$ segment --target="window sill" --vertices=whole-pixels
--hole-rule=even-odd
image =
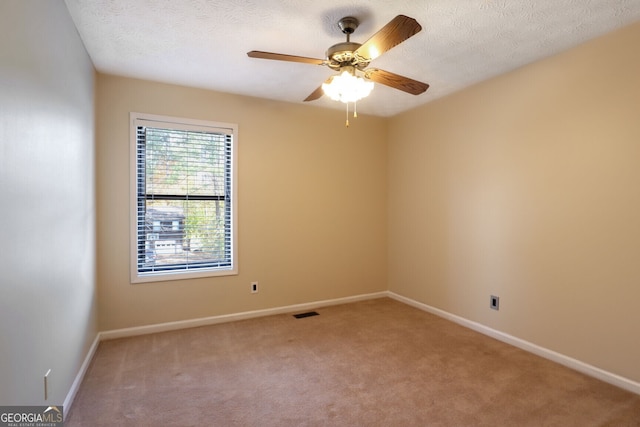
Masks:
[[[212,270],[188,272],[169,272],[153,273],[142,275],[133,274],[131,278],[131,284],[147,283],[156,282],[181,280],[185,280],[210,277],[217,277],[238,275],[237,267],[233,269],[228,269]]]

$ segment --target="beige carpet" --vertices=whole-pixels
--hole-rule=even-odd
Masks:
[[[385,298],[351,304],[317,309],[318,316],[296,319],[290,315],[281,315],[165,333],[101,342],[64,426],[490,426],[640,426],[640,396],[627,392],[398,302]]]

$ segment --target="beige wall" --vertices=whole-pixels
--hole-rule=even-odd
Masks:
[[[98,260],[100,328],[107,330],[254,310],[362,294],[386,290],[386,196],[386,121],[366,116],[353,120],[350,128],[344,128],[344,112],[257,99],[99,74],[97,80],[97,140]],[[239,186],[239,275],[233,276],[131,285],[129,274],[129,115],[131,111],[239,124],[238,154]],[[250,294],[250,281],[259,281],[259,293]]]
[[[62,405],[98,331],[95,270],[94,147],[94,70],[63,1],[25,1],[0,1],[0,244],[0,386],[0,405]],[[45,402],[43,377],[49,368],[49,398]]]
[[[392,291],[496,329],[636,381],[640,378],[640,198],[640,23],[560,55],[526,67],[392,119],[389,126],[389,211],[389,287]],[[501,307],[497,312],[488,308],[490,293],[500,296]]]

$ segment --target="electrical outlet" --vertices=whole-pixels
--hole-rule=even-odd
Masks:
[[[497,296],[491,295],[490,298],[490,308],[495,310],[499,310],[499,297]]]
[[[255,282],[251,282],[251,293],[257,293],[258,291],[258,283],[257,281]]]

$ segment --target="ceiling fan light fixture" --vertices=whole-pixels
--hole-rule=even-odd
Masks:
[[[373,89],[374,83],[364,79],[355,75],[354,70],[347,69],[342,71],[339,75],[332,76],[327,83],[322,83],[322,88],[325,94],[333,100],[345,103],[355,102],[368,96]]]
[[[249,57],[327,66],[333,70],[337,70],[339,74],[331,77],[323,84],[315,89],[304,101],[313,101],[322,97],[324,93],[333,100],[340,101],[346,105],[346,126],[349,127],[349,103],[353,103],[354,117],[357,117],[356,105],[357,101],[366,97],[372,92],[374,82],[415,95],[425,92],[429,85],[403,76],[379,69],[367,69],[371,61],[421,31],[422,27],[415,19],[404,15],[397,15],[363,44],[350,42],[350,36],[358,26],[359,22],[355,17],[344,17],[338,22],[338,26],[346,36],[346,42],[338,43],[329,47],[324,59],[313,58],[259,51],[251,51],[247,53]],[[364,79],[355,74],[357,70],[364,74]]]

